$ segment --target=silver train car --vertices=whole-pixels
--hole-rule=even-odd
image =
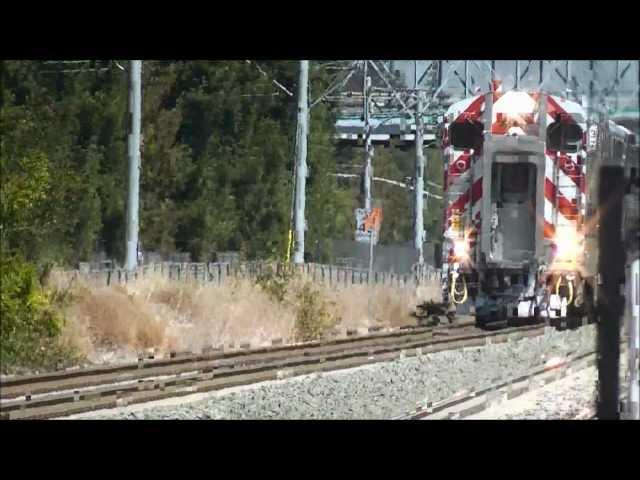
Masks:
[[[443,297],[453,311],[460,313],[474,312],[479,325],[514,319],[570,320],[594,317],[594,305],[597,300],[598,172],[602,165],[631,165],[627,158],[637,146],[635,136],[631,131],[611,121],[594,124],[588,122],[585,109],[578,103],[543,92],[510,91],[502,93],[496,84],[493,91],[466,99],[451,106],[446,115],[441,135],[445,161],[445,187],[443,270]]]

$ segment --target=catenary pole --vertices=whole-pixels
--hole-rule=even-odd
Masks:
[[[364,207],[367,213],[371,212],[372,204],[372,196],[371,189],[373,173],[373,168],[372,163],[374,154],[371,135],[370,114],[370,95],[371,79],[368,75],[368,60],[364,60],[363,73],[363,98],[365,149],[365,167],[363,183],[364,187]]]
[[[295,238],[294,263],[299,264],[304,263],[304,253],[305,231],[306,226],[305,217],[305,197],[307,170],[307,165],[306,161],[307,153],[308,125],[309,118],[308,105],[308,86],[309,64],[309,60],[301,60],[300,64],[298,92],[298,106],[296,150],[296,173],[295,206],[294,222]]]
[[[139,199],[140,165],[141,115],[142,93],[141,77],[142,65],[142,60],[132,60],[130,64],[129,81],[129,100],[130,126],[128,138],[129,175],[128,182],[126,257],[126,269],[130,271],[137,269],[138,260],[137,258],[139,238]]]
[[[418,252],[418,263],[423,265],[424,261],[423,249],[424,237],[423,205],[424,199],[424,178],[425,162],[423,148],[423,129],[422,106],[422,92],[418,90],[417,95],[415,122],[415,181],[414,194],[415,214],[414,235],[415,247]]]

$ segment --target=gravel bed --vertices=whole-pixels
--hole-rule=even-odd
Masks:
[[[596,367],[588,367],[537,389],[512,399],[493,405],[488,409],[465,419],[527,420],[539,420],[550,419],[559,420],[582,419],[590,418],[595,413],[596,407],[598,372]],[[626,353],[622,353],[620,359],[620,385],[622,389],[626,390],[626,380],[624,375],[626,371]]]
[[[596,368],[590,367],[557,381],[513,399],[496,405],[467,419],[524,420],[565,419],[587,418],[589,414],[595,407],[596,384],[598,376]]]
[[[442,352],[385,362],[347,370],[309,375],[194,396],[195,401],[185,397],[171,405],[145,404],[79,415],[72,418],[121,419],[385,419],[401,415],[428,401],[434,402],[446,399],[463,390],[488,386],[498,381],[521,376],[542,365],[554,357],[563,357],[570,353],[579,354],[594,350],[595,326],[587,326],[574,331],[558,331],[548,328],[542,336],[475,348]]]

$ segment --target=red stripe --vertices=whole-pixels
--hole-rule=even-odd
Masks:
[[[450,185],[456,181],[456,179],[467,171],[468,171],[471,164],[471,155],[467,154],[462,154],[456,159],[452,161],[449,165],[447,173],[447,185]]]
[[[467,191],[459,197],[447,208],[447,218],[451,217],[453,210],[458,210],[462,213],[467,202],[468,202],[469,192]]]
[[[550,95],[547,97],[548,101],[547,114],[551,115],[555,121],[555,114],[565,114],[567,119],[571,123],[576,123],[572,116],[565,111]]]
[[[555,186],[549,178],[545,177],[545,181],[544,192],[545,198],[551,202],[552,204],[555,202],[556,188]]]
[[[585,188],[584,175],[582,174],[581,167],[575,162],[568,155],[564,154],[560,154],[553,157],[554,161],[556,161],[559,167],[565,175],[569,177],[576,185],[580,190],[581,193],[585,193]]]
[[[557,190],[556,186],[547,178],[545,178],[545,198],[555,205],[556,194],[557,195],[558,203],[558,209],[561,214],[565,217],[569,219],[578,215],[578,210],[577,205],[575,205]]]
[[[552,223],[548,222],[545,219],[544,224],[544,231],[543,229],[544,234],[544,238],[548,239],[552,239],[554,237],[555,231],[555,227]]]
[[[484,95],[481,95],[468,106],[455,120],[455,122],[471,120],[476,120],[480,117],[481,113],[481,108],[484,102]]]
[[[578,210],[577,206],[567,199],[560,192],[558,195],[558,209],[561,214],[568,219],[572,219],[572,220],[576,219],[578,214]]]
[[[475,181],[472,186],[471,198],[471,202],[472,206],[476,204],[476,203],[482,196],[482,177],[481,177]]]

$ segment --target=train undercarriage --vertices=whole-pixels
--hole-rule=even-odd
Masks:
[[[555,272],[551,274],[540,275],[534,267],[521,269],[515,268],[488,268],[484,270],[459,270],[450,274],[448,280],[443,283],[443,302],[440,309],[446,310],[447,321],[454,322],[457,316],[475,316],[477,326],[482,327],[544,323],[554,326],[565,327],[576,326],[595,322],[594,300],[595,287],[593,278],[582,278],[579,273],[569,272]]]

